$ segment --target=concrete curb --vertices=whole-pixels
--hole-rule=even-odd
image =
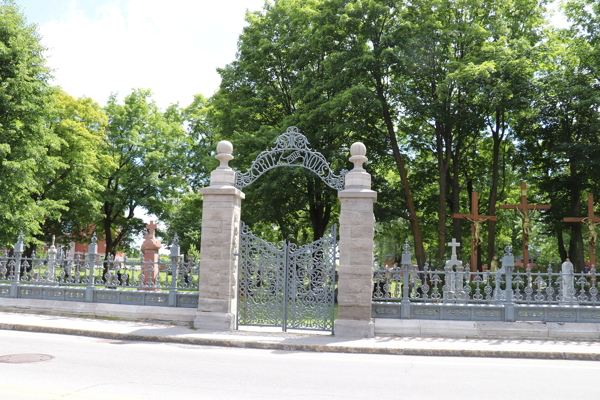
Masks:
[[[59,334],[128,341],[138,341],[226,347],[289,351],[364,354],[456,357],[520,358],[533,359],[600,361],[600,354],[594,353],[551,351],[486,350],[458,349],[430,349],[348,346],[333,344],[324,345],[295,343],[284,343],[249,340],[235,340],[148,335],[121,333],[29,325],[0,323],[0,329],[15,331]]]

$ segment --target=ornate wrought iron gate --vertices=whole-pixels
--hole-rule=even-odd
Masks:
[[[298,247],[292,243],[282,242],[275,244],[267,242],[254,235],[242,222],[240,232],[238,311],[237,321],[239,325],[281,326],[284,332],[289,328],[333,331],[336,253],[337,247],[335,224],[324,237],[312,243]]]

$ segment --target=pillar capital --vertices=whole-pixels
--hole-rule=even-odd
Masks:
[[[345,177],[345,189],[371,189],[371,175],[364,170],[363,165],[368,159],[365,155],[366,153],[366,146],[360,142],[356,142],[351,147],[351,156],[348,161],[354,163],[354,167]]]
[[[215,157],[220,163],[219,167],[211,172],[211,187],[231,186],[235,186],[235,171],[227,163],[234,158],[232,154],[233,146],[229,141],[220,141],[217,146],[217,154]]]

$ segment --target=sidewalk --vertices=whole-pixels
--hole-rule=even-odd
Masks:
[[[281,332],[259,328],[230,332],[218,332],[192,329],[180,326],[109,319],[69,317],[50,315],[0,312],[0,329],[7,330],[61,334],[103,338],[112,340],[147,341],[200,345],[295,351],[408,355],[519,358],[584,360],[600,360],[600,342],[588,341],[468,339],[404,337],[342,338],[324,334],[301,332]]]

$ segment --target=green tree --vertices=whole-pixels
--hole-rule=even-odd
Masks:
[[[114,255],[119,247],[125,245],[132,235],[139,234],[144,228],[143,220],[135,217],[136,209],[144,209],[160,218],[179,195],[181,188],[185,185],[186,169],[184,161],[185,138],[182,123],[182,118],[177,106],[169,107],[163,114],[151,99],[151,90],[136,89],[124,99],[124,104],[119,104],[116,95],[111,95],[105,110],[108,116],[108,124],[105,139],[107,144],[106,153],[113,166],[103,174],[103,189],[101,196],[103,218],[97,226],[106,242],[106,255]]]
[[[210,185],[210,172],[219,164],[214,158],[214,153],[217,142],[213,132],[213,128],[209,116],[211,112],[211,103],[202,94],[196,94],[192,103],[189,106],[182,110],[181,117],[186,128],[185,157],[185,161],[189,170],[188,179],[189,186],[194,190]]]
[[[59,90],[54,93],[48,113],[47,124],[59,140],[58,145],[49,149],[47,154],[55,163],[39,166],[39,171],[46,179],[40,192],[36,194],[36,201],[53,200],[59,202],[64,202],[65,208],[57,219],[47,218],[43,225],[43,240],[47,243],[52,235],[56,235],[59,243],[63,237],[66,242],[85,240],[89,232],[94,229],[94,225],[101,216],[101,204],[98,197],[102,189],[101,176],[111,165],[105,151],[106,144],[104,140],[107,117],[99,105],[88,98],[76,99]]]
[[[201,246],[202,210],[202,197],[199,193],[189,192],[176,201],[175,205],[169,211],[165,213],[162,219],[167,225],[165,236],[167,243],[172,243],[175,235],[180,239],[180,253],[186,256],[190,255],[190,250],[199,250]]]
[[[488,41],[482,45],[482,57],[487,65],[485,74],[479,74],[479,88],[475,103],[477,108],[484,118],[488,134],[492,141],[491,168],[483,173],[490,178],[486,215],[496,216],[496,203],[502,201],[505,188],[500,181],[502,142],[511,139],[512,130],[522,114],[530,105],[532,82],[539,60],[538,45],[543,37],[541,28],[544,23],[543,12],[544,1],[530,0],[528,1],[507,1],[498,4],[499,9],[498,18],[491,20],[486,28],[489,32]],[[487,263],[490,263],[496,249],[496,221],[488,221]]]
[[[582,228],[580,223],[571,223],[568,249],[564,242],[562,217],[586,215],[586,201],[582,202],[583,195],[593,191],[597,186],[600,165],[597,156],[600,152],[600,137],[598,129],[600,125],[600,94],[597,77],[585,66],[576,40],[565,30],[551,33],[545,49],[546,58],[543,69],[535,81],[536,95],[530,114],[522,120],[518,133],[521,140],[521,165],[524,171],[535,177],[542,191],[546,193],[552,204],[546,222],[549,233],[556,235],[559,253],[562,259],[569,257],[579,271],[583,268],[584,250]]]
[[[45,218],[57,218],[65,208],[65,202],[57,199],[39,199],[38,195],[43,192],[43,187],[48,178],[42,170],[51,170],[61,162],[48,154],[49,149],[60,147],[60,141],[47,125],[46,120],[53,91],[48,82],[51,76],[43,55],[44,50],[36,26],[27,23],[20,8],[11,0],[0,3],[0,202],[0,245],[9,245],[13,244],[20,229],[24,230],[26,237],[37,234]]]
[[[263,11],[246,14],[248,24],[239,39],[237,59],[219,71],[222,78],[220,90],[212,99],[211,121],[220,136],[234,142],[235,166],[242,170],[249,167],[252,160],[262,151],[272,147],[274,139],[289,126],[297,126],[307,136],[312,148],[322,153],[337,171],[347,166],[347,154],[341,154],[340,149],[348,146],[351,139],[340,118],[343,114],[335,100],[345,87],[344,82],[336,79],[332,68],[339,45],[335,41],[319,36],[319,25],[313,20],[321,9],[322,1],[291,1],[266,4]],[[321,237],[336,211],[337,197],[335,191],[326,187],[314,173],[301,169],[279,168],[276,173],[270,172],[245,189],[247,196],[242,213],[244,220],[250,224],[260,221],[267,222],[278,227],[284,240],[291,236],[298,239],[307,226],[315,239]]]
[[[373,177],[373,186],[380,194],[375,210],[379,220],[386,221],[395,221],[398,217],[409,221],[413,237],[417,262],[421,267],[425,261],[425,256],[420,218],[415,205],[413,194],[409,180],[407,149],[399,143],[398,135],[404,108],[398,97],[399,70],[403,61],[401,44],[405,37],[405,28],[402,23],[402,14],[405,8],[404,3],[376,0],[355,2],[339,1],[325,3],[330,7],[327,23],[320,21],[317,25],[323,27],[323,32],[317,36],[326,38],[332,27],[341,22],[337,40],[342,44],[338,49],[334,75],[345,82],[345,89],[339,99],[345,118],[345,125],[355,131],[357,136],[368,145],[370,157],[377,170],[384,175],[391,169],[395,169],[399,179],[392,188],[384,181]],[[397,196],[399,190],[404,196]]]

